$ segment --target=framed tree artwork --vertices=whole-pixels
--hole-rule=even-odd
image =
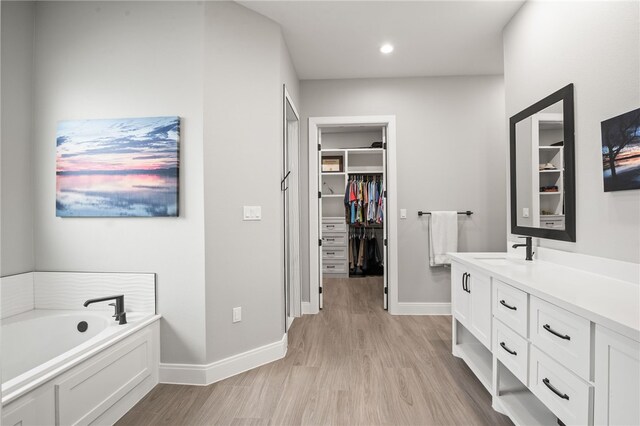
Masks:
[[[640,108],[606,120],[601,123],[604,188],[605,192],[625,190],[640,189]]]

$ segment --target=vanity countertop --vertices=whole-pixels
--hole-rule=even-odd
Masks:
[[[542,260],[526,261],[509,253],[449,253],[452,259],[471,267],[485,271],[493,277],[528,293],[537,296],[630,338],[640,342],[640,284],[624,281]]]

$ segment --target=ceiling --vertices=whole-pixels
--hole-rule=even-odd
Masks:
[[[237,1],[242,5],[263,15],[280,24],[295,67],[300,79],[325,79],[498,74],[503,74],[502,30],[525,0],[497,1],[471,0],[467,1],[451,1]],[[384,43],[392,43],[396,48],[390,55],[380,54],[379,47]]]

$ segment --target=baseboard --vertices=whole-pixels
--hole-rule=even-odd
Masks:
[[[394,315],[451,315],[451,303],[421,303],[399,302],[396,309],[394,309]]]
[[[317,314],[318,312],[312,308],[312,306],[310,302],[305,302],[303,301],[301,306],[302,312],[303,315],[308,314]]]
[[[284,334],[281,340],[208,364],[175,364],[161,363],[159,368],[160,376],[160,383],[173,384],[202,385],[208,385],[225,379],[282,358],[287,354],[287,334]]]

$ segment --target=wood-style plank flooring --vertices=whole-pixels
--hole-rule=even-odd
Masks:
[[[382,279],[377,277],[344,279],[324,279],[325,308],[317,315],[309,315],[296,319],[289,333],[288,353],[283,359],[205,387],[160,384],[119,421],[118,425],[354,425],[510,425],[509,419],[492,410],[490,395],[463,362],[451,355],[451,318],[447,316],[392,316],[382,309]]]

